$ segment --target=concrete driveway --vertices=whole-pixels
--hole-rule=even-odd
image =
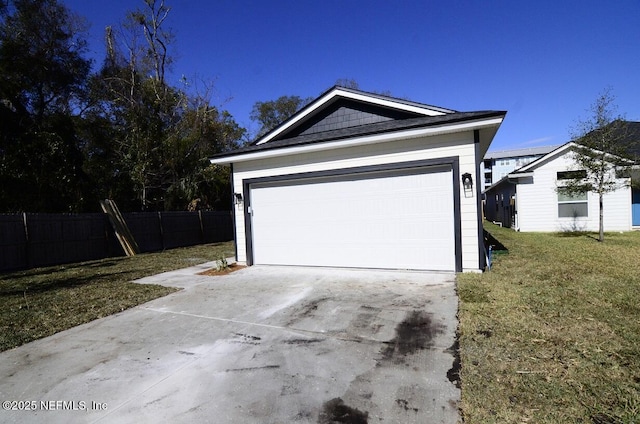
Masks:
[[[28,423],[33,422],[69,423],[82,422],[129,423],[160,422],[189,423],[457,423],[460,391],[450,380],[453,373],[457,302],[453,274],[258,266],[246,268],[224,276],[209,277],[195,274],[212,263],[146,278],[140,281],[183,287],[181,291],[119,314],[98,320],[0,354],[0,399],[4,402],[0,422]]]

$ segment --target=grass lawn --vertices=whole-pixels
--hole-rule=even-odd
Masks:
[[[604,243],[599,243],[589,234],[551,234],[519,233],[486,223],[485,228],[509,249],[509,253],[496,256],[492,271],[481,274],[463,274],[458,277],[462,398],[462,412],[465,423],[640,423],[640,232],[606,234]]]
[[[233,256],[234,250],[233,241],[168,250],[163,252],[142,254],[131,257],[122,257],[28,270],[9,274],[0,274],[0,352],[23,344],[126,309],[168,294],[176,290],[161,286],[136,284],[131,281],[142,277],[218,259],[220,255]]]

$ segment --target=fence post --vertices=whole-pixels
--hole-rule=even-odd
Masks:
[[[106,257],[111,257],[116,255],[111,246],[110,230],[112,230],[107,214],[103,212],[103,228],[105,243],[105,249]]]
[[[198,210],[199,221],[200,225],[201,233],[201,244],[204,244],[205,242],[205,236],[203,222],[202,215],[202,211],[200,210]]]
[[[162,222],[162,212],[160,211],[158,211],[159,226],[160,234],[162,249],[164,251],[166,249],[165,244],[164,234]]]
[[[23,222],[25,241],[25,253],[26,269],[30,268],[31,263],[30,256],[30,248],[28,228],[27,217],[27,213],[23,211]]]

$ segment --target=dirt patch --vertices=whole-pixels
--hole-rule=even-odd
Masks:
[[[234,333],[235,335],[239,337],[239,339],[231,340],[231,343],[252,344],[250,345],[260,345],[261,338],[259,337],[241,333]]]
[[[292,317],[287,323],[286,326],[291,326],[300,320],[314,316],[320,304],[330,299],[327,297],[321,297],[306,303],[295,312]]]
[[[369,306],[371,305],[362,305],[360,308],[360,312],[351,319],[347,327],[340,336],[343,339],[352,340],[360,343],[362,338],[370,339],[384,327],[383,321],[379,317],[381,310],[380,308]]]
[[[261,340],[261,337],[257,336],[250,335],[242,333],[233,333],[236,335],[248,340],[254,341],[258,341]]]
[[[306,345],[314,343],[318,343],[324,341],[324,339],[314,338],[311,339],[294,339],[284,340],[285,345],[286,344],[293,345]]]
[[[314,312],[318,309],[319,304],[329,299],[326,297],[321,297],[323,298],[316,299],[306,304],[304,308],[299,314],[303,317],[307,317],[312,316]]]
[[[478,334],[483,336],[487,338],[493,337],[492,336],[493,334],[491,330],[478,330],[477,333]]]
[[[388,345],[382,350],[383,359],[401,362],[404,357],[424,349],[433,347],[433,338],[437,335],[443,333],[445,327],[441,324],[437,323],[433,323],[430,313],[418,310],[414,310],[400,323],[396,326],[396,336],[390,341],[386,343]]]
[[[352,424],[368,424],[368,412],[364,412],[346,405],[341,398],[334,398],[324,403],[323,408],[319,416],[318,423],[323,424],[343,423]]]
[[[395,403],[406,411],[410,411],[410,410],[417,413],[419,410],[420,409],[410,406],[410,405],[408,401],[404,399],[396,399]]]
[[[215,268],[203,271],[197,274],[200,275],[213,276],[226,275],[230,273],[241,269],[246,268],[246,266],[244,266],[233,263],[234,264],[227,265],[229,266],[220,270],[215,269]]]
[[[226,369],[225,372],[236,372],[253,371],[269,369],[276,369],[280,368],[280,365],[265,365],[267,366],[254,367],[250,367],[231,369]]]
[[[460,377],[460,373],[461,363],[459,351],[459,341],[456,335],[456,339],[454,343],[446,352],[450,353],[454,356],[454,360],[451,368],[447,372],[447,377],[451,383],[455,384],[456,388],[461,389]]]

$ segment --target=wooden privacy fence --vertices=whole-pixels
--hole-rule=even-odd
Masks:
[[[79,214],[0,214],[0,271],[5,271],[92,260],[124,255],[122,248],[118,242],[106,214],[99,213]],[[231,212],[199,211],[197,212],[158,212],[124,213],[124,218],[142,253],[207,243],[227,241],[234,239]]]

